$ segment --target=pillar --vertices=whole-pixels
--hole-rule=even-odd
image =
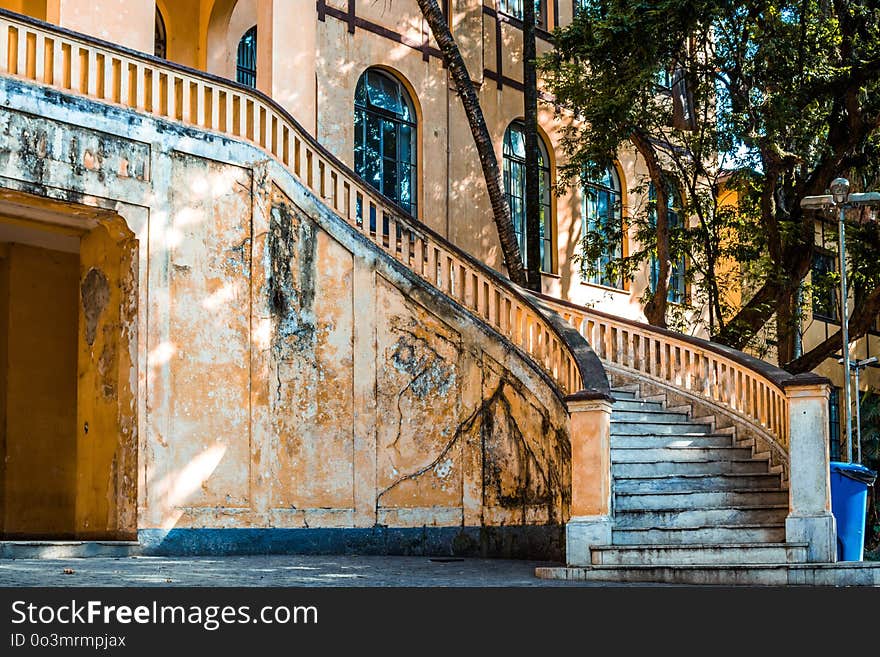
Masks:
[[[571,517],[566,526],[566,560],[569,566],[586,566],[591,564],[591,545],[610,545],[612,535],[610,424],[612,401],[606,394],[583,391],[566,397],[566,402],[570,416],[571,463],[572,481]]]
[[[808,543],[808,562],[828,563],[836,561],[836,525],[831,510],[829,459],[829,423],[828,410],[829,386],[827,380],[813,375],[797,377],[785,389],[789,405],[789,444],[790,464],[789,487],[789,514],[786,520],[786,542]]]
[[[257,11],[257,85],[258,89],[271,97],[285,109],[311,134],[316,134],[317,114],[316,62],[317,52],[317,11],[315,0],[258,0]]]

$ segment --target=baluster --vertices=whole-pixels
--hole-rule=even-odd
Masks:
[[[413,270],[422,277],[424,274],[424,241],[420,234],[416,234],[414,245],[414,253]]]
[[[210,93],[211,97],[210,129],[220,132],[224,132],[224,131],[220,123],[221,110],[220,112],[221,94],[220,90],[216,85],[212,85]]]
[[[18,29],[17,32],[17,59],[16,74],[25,78],[27,74],[27,33],[23,30]]]
[[[12,74],[15,72],[10,70],[10,66],[9,45],[10,47],[9,35],[10,25],[5,21],[0,21],[0,70]]]
[[[39,82],[45,82],[45,62],[46,40],[45,35],[41,33],[37,33],[35,39],[35,52],[34,73],[35,79]]]

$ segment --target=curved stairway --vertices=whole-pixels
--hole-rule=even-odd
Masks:
[[[611,424],[611,443],[613,510],[612,545],[591,546],[592,567],[585,578],[621,581],[650,581],[705,582],[721,575],[719,567],[726,571],[737,567],[745,575],[750,567],[768,567],[807,562],[807,544],[785,543],[785,519],[788,512],[788,494],[779,474],[770,472],[769,459],[753,457],[751,448],[736,446],[733,434],[713,431],[713,422],[690,419],[688,407],[667,408],[664,397],[639,398],[637,386],[612,389],[614,401]]]

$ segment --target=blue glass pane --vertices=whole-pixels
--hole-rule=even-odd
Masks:
[[[366,76],[367,80],[367,92],[370,103],[375,106],[403,116],[406,112],[400,97],[399,87],[399,83],[392,79],[375,71],[368,71]]]

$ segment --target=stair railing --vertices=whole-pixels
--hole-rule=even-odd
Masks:
[[[584,388],[583,363],[574,352],[578,344],[569,344],[551,320],[510,281],[456,247],[377,192],[322,146],[272,99],[253,88],[0,9],[0,73],[191,126],[249,142],[272,155],[327,206],[380,249],[458,303],[521,349],[549,376],[562,396],[577,392]],[[598,384],[607,382],[603,374]]]

